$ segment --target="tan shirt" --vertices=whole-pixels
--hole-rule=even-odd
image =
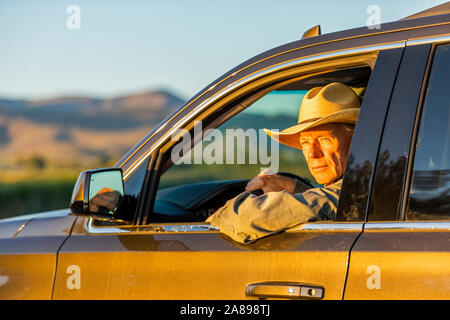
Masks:
[[[241,243],[250,243],[266,236],[274,234],[303,223],[318,220],[335,220],[339,197],[342,184],[342,178],[336,182],[326,187],[309,189],[301,193],[292,194],[287,191],[274,192],[270,192],[257,196],[249,192],[244,192],[229,201],[206,220],[211,225],[218,228],[222,232]]]

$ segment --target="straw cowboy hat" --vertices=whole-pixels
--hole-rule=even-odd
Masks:
[[[267,134],[276,141],[294,148],[301,149],[299,141],[299,133],[317,126],[329,123],[342,123],[355,124],[359,115],[360,105],[359,99],[356,93],[348,86],[342,83],[334,82],[322,87],[317,87],[313,88],[306,93],[300,107],[298,120],[298,124],[288,128],[280,132],[264,129]]]

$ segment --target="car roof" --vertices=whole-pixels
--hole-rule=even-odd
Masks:
[[[450,13],[450,1],[449,1],[445,3],[425,10],[406,17],[400,20],[403,20],[419,18],[433,16],[439,15],[446,14]]]

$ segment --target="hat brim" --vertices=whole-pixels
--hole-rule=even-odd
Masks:
[[[310,129],[317,126],[329,123],[341,123],[356,124],[358,117],[360,109],[358,108],[353,108],[340,111],[321,118],[315,121],[305,123],[296,125],[288,128],[280,132],[263,129],[270,137],[278,142],[291,147],[301,150],[301,146],[299,142],[299,136],[300,132]]]

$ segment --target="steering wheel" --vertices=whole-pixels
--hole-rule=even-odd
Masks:
[[[295,174],[290,173],[286,172],[279,172],[276,174],[283,176],[289,177],[290,178],[299,180],[303,183],[311,188],[312,188],[316,187],[308,180]],[[264,193],[262,189],[258,189],[251,192],[252,193],[258,196],[263,194]]]

